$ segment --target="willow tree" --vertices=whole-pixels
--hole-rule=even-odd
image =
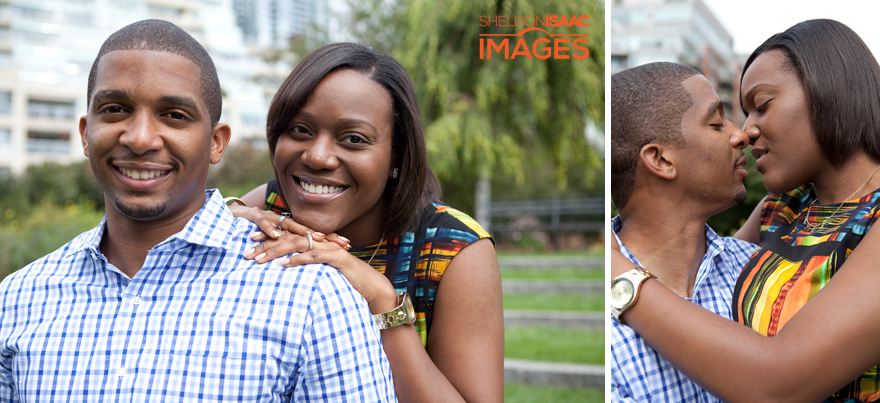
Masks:
[[[539,169],[551,172],[549,180],[558,194],[573,186],[573,177],[584,183],[574,183],[575,187],[597,191],[604,176],[602,154],[587,141],[587,126],[604,128],[604,3],[594,0],[547,0],[538,2],[526,0],[354,0],[350,2],[353,12],[349,27],[357,40],[395,57],[408,71],[414,83],[426,131],[426,139],[431,166],[449,197],[448,184],[476,183],[478,220],[485,222],[486,217],[479,217],[480,203],[487,201],[490,180],[514,178],[516,185],[527,187],[539,181],[530,174]],[[541,51],[545,47],[555,48],[555,39],[560,37],[560,46],[567,49]],[[488,59],[488,39],[498,46]],[[507,49],[501,50],[499,44],[508,38]],[[530,25],[542,29],[522,32]],[[547,20],[563,24],[551,28]],[[481,39],[484,47],[481,59]]]

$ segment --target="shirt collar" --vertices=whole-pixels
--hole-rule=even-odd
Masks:
[[[692,295],[695,295],[697,290],[699,290],[715,266],[716,259],[720,254],[726,250],[726,246],[722,238],[716,234],[708,224],[705,224],[705,229],[707,249],[705,254],[701,261],[697,274]],[[622,223],[618,215],[611,220],[611,228],[615,238],[620,246],[620,252],[636,265],[644,267],[632,253],[628,249],[618,237],[618,233],[622,227]]]
[[[184,228],[161,243],[163,244],[177,239],[188,243],[210,247],[229,249],[235,227],[234,222],[235,218],[227,208],[218,189],[210,189],[205,192],[206,202],[202,207],[188,222]],[[65,258],[85,250],[98,253],[101,240],[105,231],[107,218],[105,215],[98,226],[82,234],[72,241]]]

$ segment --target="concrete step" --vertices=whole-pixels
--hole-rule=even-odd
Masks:
[[[504,383],[514,383],[538,385],[583,388],[604,388],[605,371],[603,366],[597,365],[544,362],[514,359],[506,358],[504,364]]]
[[[604,267],[604,257],[570,256],[558,256],[548,255],[546,256],[499,256],[498,259],[501,270],[510,269],[526,268],[547,269],[567,267],[581,267],[585,269],[600,268]]]
[[[505,326],[517,326],[521,327],[538,326],[570,328],[574,328],[592,330],[604,330],[605,324],[606,314],[602,312],[581,312],[565,311],[543,310],[516,310],[504,309],[504,322]]]
[[[502,280],[502,287],[503,293],[507,295],[511,294],[534,293],[574,293],[578,294],[599,293],[604,293],[605,289],[605,283],[601,280],[591,280],[587,281],[581,280]]]

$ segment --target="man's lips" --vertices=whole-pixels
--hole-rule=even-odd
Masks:
[[[140,161],[123,157],[110,160],[110,165],[123,177],[136,181],[149,181],[153,179],[160,179],[166,177],[169,172],[177,168],[177,164],[171,162],[167,163],[163,162],[149,160],[145,161]]]
[[[744,180],[749,177],[748,176],[748,172],[745,170],[745,166],[747,162],[747,159],[744,153],[742,153],[740,158],[737,161],[735,165],[735,171],[743,175],[743,180]]]

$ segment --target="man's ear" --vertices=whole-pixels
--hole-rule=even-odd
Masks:
[[[655,143],[650,143],[641,148],[639,155],[641,163],[649,173],[668,180],[674,179],[677,175],[675,163],[675,156],[670,147]]]
[[[87,121],[86,116],[82,116],[79,121],[79,132],[81,136],[81,140],[84,154],[87,158],[89,156],[87,138]]]
[[[211,146],[211,164],[215,164],[219,163],[223,155],[230,140],[231,132],[229,125],[221,123],[217,123],[212,131]]]

